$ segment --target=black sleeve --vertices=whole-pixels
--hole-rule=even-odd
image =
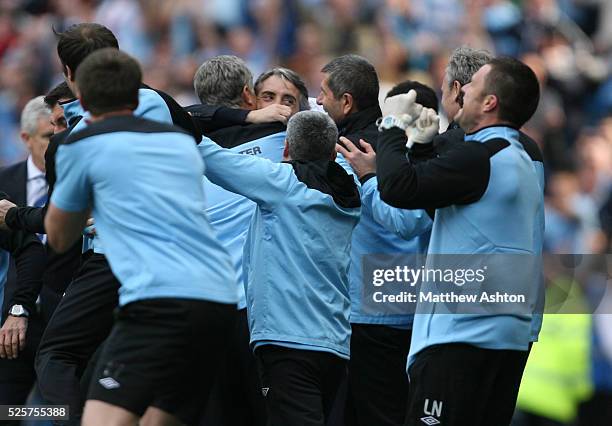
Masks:
[[[232,125],[242,125],[247,124],[246,119],[248,114],[251,110],[229,108],[227,107],[219,107],[213,116],[213,121],[217,123],[221,127],[226,127]]]
[[[454,128],[446,131],[434,137],[432,144],[414,144],[409,151],[409,158],[410,162],[415,164],[424,161],[434,158],[447,150],[457,146],[457,144],[464,144],[464,131],[460,128]]]
[[[0,230],[0,249],[7,251],[13,256],[15,257],[20,255],[22,251],[30,245],[42,245],[40,241],[35,234],[22,231],[4,230]]]
[[[431,157],[412,164],[405,155],[406,135],[401,129],[390,129],[382,132],[378,139],[377,168],[378,186],[382,200],[395,207],[409,209],[435,209],[457,204],[470,204],[481,198],[487,188],[490,174],[490,157],[500,150],[509,145],[508,141],[499,140],[483,143],[466,143],[451,147],[438,154],[433,146],[418,148],[424,150],[422,157]]]
[[[4,249],[10,252],[14,259],[16,267],[17,281],[16,289],[11,298],[5,306],[9,307],[18,304],[23,305],[29,312],[33,312],[35,308],[35,303],[41,289],[42,283],[42,278],[46,263],[46,255],[44,247],[34,234],[18,231],[2,231],[0,234],[0,246]]]
[[[408,157],[409,161],[413,164],[417,164],[431,159],[437,157],[437,151],[435,147],[435,143],[429,143],[427,144],[415,144],[409,149],[408,153]]]
[[[32,207],[26,206],[18,207],[14,207],[8,210],[5,219],[6,224],[10,229],[42,234],[46,233],[44,226],[44,220],[47,209],[47,204],[43,207]]]
[[[197,126],[192,117],[185,109],[178,104],[175,99],[163,91],[155,89],[143,84],[142,87],[155,91],[164,101],[170,113],[174,125],[179,126],[187,132],[192,135],[197,144],[201,143],[202,135],[199,126]]]
[[[201,132],[205,135],[220,129],[236,125],[242,125],[246,124],[246,120],[249,110],[237,109],[220,106],[216,106],[203,104],[186,107],[185,110],[189,112]]]
[[[15,259],[17,278],[17,285],[12,297],[7,306],[12,306],[16,304],[21,304],[30,312],[34,312],[37,298],[40,293],[42,285],[42,277],[45,269],[46,259],[46,254],[43,245],[39,244],[31,244],[25,247]]]

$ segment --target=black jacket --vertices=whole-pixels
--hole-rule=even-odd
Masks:
[[[337,124],[340,137],[344,136],[356,145],[361,148],[359,141],[361,138],[371,145],[376,152],[377,147],[378,131],[376,124],[377,119],[381,117],[382,113],[380,107],[377,105],[351,114]]]
[[[2,308],[2,318],[5,318],[11,306],[18,304],[22,305],[32,314],[35,310],[35,303],[42,286],[42,279],[46,261],[45,249],[35,234],[22,231],[0,230],[0,249],[7,251],[11,254],[11,261],[8,275],[4,290],[4,302]],[[7,194],[0,192],[0,199],[8,198]]]
[[[0,169],[0,191],[6,193],[11,201],[18,205],[26,205],[27,201],[27,161],[23,161],[13,165]]]
[[[431,217],[433,210],[455,204],[470,204],[481,198],[487,188],[489,180],[489,158],[505,147],[508,142],[502,143],[497,139],[481,144],[468,143],[464,141],[464,131],[459,128],[454,128],[435,137],[432,143],[414,145],[407,156],[401,154],[405,152],[406,135],[404,131],[394,128],[385,131],[380,138],[381,142],[377,156],[378,186],[383,201],[395,207],[409,209],[426,208]],[[536,143],[524,133],[519,132],[519,141],[534,161],[542,161],[542,155]]]
[[[196,104],[184,108],[191,116],[196,126],[201,133],[206,136],[211,137],[212,132],[234,126],[238,126],[247,125],[246,118],[250,111],[245,109],[231,108],[220,106],[216,106],[204,104]]]

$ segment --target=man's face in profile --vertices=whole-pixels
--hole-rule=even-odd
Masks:
[[[344,106],[343,102],[335,97],[328,84],[329,79],[329,75],[325,74],[321,84],[320,89],[320,93],[317,98],[317,104],[322,106],[326,113],[337,123],[343,120],[346,116],[344,112]]]
[[[462,87],[463,96],[463,106],[456,115],[455,119],[466,132],[468,132],[475,127],[481,118],[484,112],[484,108],[483,104],[486,93],[485,94],[486,78],[491,68],[490,65],[485,65],[474,74],[470,82]]]

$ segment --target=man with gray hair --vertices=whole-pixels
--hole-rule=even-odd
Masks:
[[[309,110],[308,92],[304,82],[298,74],[288,68],[273,68],[261,74],[253,86],[253,77],[245,62],[240,58],[230,55],[220,55],[205,61],[200,67],[194,77],[194,88],[198,97],[203,104],[218,105],[226,107],[251,109],[255,106],[258,111],[272,104],[285,105],[291,109],[291,115],[301,110]],[[274,77],[283,82],[286,87],[291,93],[282,95],[277,99],[259,99],[264,90],[262,84]],[[244,120],[251,123],[264,122],[263,120],[274,118],[271,114],[265,117],[261,111],[253,114],[248,113]],[[270,111],[278,111],[279,115],[286,118],[286,108],[278,108]]]
[[[276,68],[264,74],[258,80],[254,90],[252,74],[243,60],[235,56],[222,55],[209,59],[202,64],[194,77],[194,88],[202,104],[187,108],[205,133],[219,145],[234,152],[262,157],[275,162],[282,162],[285,143],[285,123],[288,117],[296,112],[301,95],[296,85],[302,87],[307,100],[307,91],[300,77],[292,71],[283,69],[282,73],[289,81],[282,80],[276,81]],[[233,333],[229,354],[225,361],[222,377],[215,385],[204,414],[204,422],[212,424],[230,424],[238,426],[262,426],[266,424],[265,406],[256,372],[255,359],[249,346],[249,335],[244,287],[243,250],[251,218],[255,210],[255,204],[246,198],[212,183],[206,178],[204,185],[208,200],[206,213],[220,240],[229,251],[238,277],[239,319]],[[267,113],[271,122],[244,124],[240,113]],[[218,114],[228,116],[228,122],[218,120]],[[256,97],[255,92],[263,87],[262,97]],[[210,127],[209,119],[215,121],[215,128]],[[215,112],[210,115],[211,107]]]
[[[33,293],[20,291],[16,278],[14,261],[3,250],[0,254],[0,285],[0,302],[2,306],[0,317],[6,318],[21,335],[26,335],[29,343],[26,351],[16,359],[4,360],[0,363],[0,404],[23,404],[35,379],[33,364],[35,351],[42,332],[42,322],[34,308],[38,289],[32,288]],[[44,102],[43,95],[30,100],[25,106],[21,115],[21,130],[20,135],[29,152],[26,160],[0,170],[0,191],[9,195],[12,202],[19,206],[41,206],[45,204],[47,196],[47,183],[45,177],[45,163],[44,156],[50,137],[53,133],[53,127],[50,122],[51,111]],[[38,268],[42,265],[31,265]]]
[[[51,111],[44,101],[44,96],[39,96],[29,101],[24,108],[21,115],[21,130],[20,135],[30,154],[28,158],[28,166],[32,172],[32,178],[44,175],[45,167],[44,155],[49,142],[49,138],[53,135],[53,127],[50,122]],[[46,190],[39,189],[33,190],[28,197],[28,205],[35,205]],[[43,183],[37,186],[43,188],[47,185]],[[36,173],[32,166],[38,169]]]
[[[252,102],[253,84],[253,76],[243,60],[235,56],[229,55],[221,55],[212,58],[204,62],[197,71],[194,77],[194,88],[198,97],[202,103],[213,105],[220,105],[240,108],[243,104]]]
[[[291,109],[284,105],[275,103],[265,108],[258,109],[253,83],[253,77],[245,62],[241,58],[231,55],[220,55],[204,61],[194,76],[194,89],[202,105],[193,105],[185,108],[192,116],[202,132],[208,136],[214,131],[236,125],[275,123],[280,123],[284,125],[292,114]]]
[[[334,161],[338,133],[334,122],[324,113],[303,110],[289,119],[282,164],[252,155],[242,155],[220,147],[210,140],[204,140],[198,147],[206,163],[206,175],[213,183],[250,199],[256,204],[245,245],[243,265],[251,345],[254,350],[270,426],[303,425],[324,426],[344,373],[349,353],[350,324],[349,318],[348,272],[352,232],[360,217],[360,196],[353,178]]]
[[[493,59],[493,55],[487,51],[476,49],[466,46],[462,46],[455,49],[449,58],[441,88],[441,102],[442,109],[449,122],[447,130],[435,136],[432,145],[439,154],[459,143],[464,143],[464,132],[455,120],[455,118],[463,106],[463,95],[462,88],[470,82],[474,74],[483,66]],[[410,161],[416,163],[427,160],[431,153],[418,145],[409,150]],[[430,216],[434,214],[433,210],[429,210]],[[370,162],[374,163],[375,158],[370,158]],[[522,137],[527,137],[521,133]]]
[[[25,106],[21,115],[21,128],[20,137],[30,153],[27,160],[0,170],[0,189],[8,194],[16,205],[41,207],[46,204],[48,187],[45,176],[45,154],[50,138],[53,134],[53,126],[50,121],[51,111],[44,101],[44,96],[39,96],[30,100]],[[0,226],[4,226],[4,217],[6,210],[14,205],[6,201],[0,209],[2,214]]]
[[[449,59],[441,89],[442,96],[441,103],[445,114],[449,121],[449,129],[460,128],[453,120],[463,105],[461,88],[470,82],[473,75],[484,65],[490,61],[493,57],[488,51],[475,49],[465,46],[454,49]]]

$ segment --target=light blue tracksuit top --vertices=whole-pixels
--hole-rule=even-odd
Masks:
[[[353,233],[351,252],[351,264],[349,272],[349,278],[351,302],[351,323],[372,324],[410,327],[413,320],[413,314],[398,315],[385,312],[383,304],[379,313],[365,312],[362,305],[362,298],[365,286],[373,286],[372,279],[365,281],[362,272],[362,261],[369,256],[380,254],[426,254],[432,222],[425,210],[408,210],[396,208],[381,201],[376,176],[365,181],[361,188],[362,212],[360,221]],[[410,311],[407,305],[406,311]]]
[[[453,205],[436,210],[428,253],[427,264],[431,267],[430,258],[436,254],[467,254],[472,255],[503,254],[508,257],[518,253],[540,260],[542,248],[544,227],[544,176],[542,162],[533,160],[519,141],[519,131],[503,126],[493,126],[465,136],[465,141],[471,143],[481,143],[495,139],[504,139],[510,144],[490,157],[490,176],[485,193],[477,202],[465,205]],[[541,263],[536,262],[527,275],[518,267],[504,275],[496,275],[495,287],[511,290],[517,288],[517,280],[524,279],[519,286],[532,288],[537,300],[533,299],[534,313],[485,315],[479,314],[449,314],[446,305],[439,303],[418,304],[414,322],[408,365],[412,363],[418,353],[429,346],[448,343],[467,343],[484,349],[515,350],[527,351],[530,343],[537,340],[543,318],[539,310],[543,306],[542,277]],[[473,256],[475,262],[481,260],[483,256]],[[422,290],[427,291],[424,284]]]
[[[206,214],[219,239],[230,254],[238,279],[238,292],[239,298],[238,309],[246,308],[246,300],[244,286],[243,261],[243,251],[248,229],[255,209],[256,204],[247,198],[232,192],[212,183],[208,178],[204,177],[204,190],[207,201]],[[282,161],[286,131],[274,134],[245,143],[230,149],[231,151],[245,155],[254,155],[265,158],[277,163]]]
[[[241,155],[220,147],[209,139],[204,138],[198,149],[206,163],[206,175],[213,183],[248,198],[257,204],[249,229],[244,249],[243,265],[249,325],[252,345],[271,344],[303,349],[329,352],[348,359],[350,337],[348,275],[352,231],[359,220],[360,208],[344,208],[336,204],[332,196],[311,188],[298,179],[291,164],[279,163],[249,155]]]
[[[173,124],[171,113],[166,103],[163,99],[155,90],[148,88],[139,88],[139,104],[137,108],[134,112],[134,116],[140,117],[159,122]],[[78,99],[70,102],[62,104],[66,120],[70,123],[74,119],[79,116],[83,117],[70,132],[72,133],[81,130],[87,126],[87,118],[90,116],[83,109]],[[86,236],[83,240],[83,252],[92,249],[97,253],[103,254],[104,252],[100,239],[96,237],[92,238]]]

